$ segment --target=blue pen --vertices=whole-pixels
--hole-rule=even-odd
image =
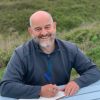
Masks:
[[[44,78],[45,78],[47,82],[51,83],[51,79],[50,74],[51,73],[47,72],[44,74]]]
[[[44,77],[47,82],[51,83],[52,81],[52,77],[51,73],[52,69],[52,63],[50,59],[50,57],[48,57],[48,63],[47,68],[47,72],[44,73]]]

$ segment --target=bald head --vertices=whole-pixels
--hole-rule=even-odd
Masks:
[[[34,13],[30,16],[30,28],[29,26],[28,30],[30,34],[33,38],[35,42],[39,44],[39,45],[43,50],[43,51],[47,53],[47,52],[51,53],[55,46],[55,42],[56,30],[56,22],[53,22],[52,16],[47,12],[45,11],[38,11]]]
[[[38,11],[34,13],[30,16],[30,26],[32,27],[38,23],[39,23],[39,22],[43,24],[42,22],[44,21],[44,25],[46,20],[47,21],[51,23],[53,23],[53,21],[52,17],[48,12],[44,11]]]

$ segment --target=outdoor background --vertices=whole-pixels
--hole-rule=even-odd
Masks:
[[[70,41],[76,43],[78,47],[80,47],[83,52],[91,58],[98,66],[99,69],[100,67],[100,0],[0,0],[0,78],[1,80],[4,71],[14,49],[21,44],[26,41],[30,39],[29,35],[28,34],[27,29],[29,25],[29,18],[31,14],[38,10],[45,10],[51,13],[54,19],[57,23],[57,37],[62,39]],[[75,71],[73,71],[72,76],[76,75]]]

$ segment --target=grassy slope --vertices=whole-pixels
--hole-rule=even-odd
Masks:
[[[2,62],[2,66],[6,66],[7,63],[9,59],[10,55],[15,47],[27,40],[27,35],[23,35],[27,33],[27,28],[29,24],[28,21],[30,14],[37,10],[46,10],[50,12],[53,16],[53,17],[57,22],[58,32],[62,33],[64,34],[58,34],[60,38],[74,42],[93,60],[100,68],[100,45],[99,47],[100,41],[100,0],[0,0],[0,62]],[[0,68],[0,74],[3,72],[2,68],[1,70]],[[21,35],[18,34],[23,34]]]
[[[79,26],[80,25],[89,22],[99,21],[100,19],[100,12],[99,14],[100,8],[100,0],[33,0],[0,0],[0,33],[6,33],[11,31],[11,29],[17,31],[21,33],[22,31],[26,31],[28,24],[28,19],[31,14],[32,13],[37,10],[46,10],[50,12],[53,16],[54,18],[57,22],[58,28],[60,31],[65,30],[69,30]]]
[[[64,35],[59,35],[60,38],[73,42],[77,44],[85,54],[89,56],[98,66],[99,68],[100,66],[100,23],[96,22],[96,23],[85,25],[86,26],[81,26],[70,31],[65,34],[61,33]]]

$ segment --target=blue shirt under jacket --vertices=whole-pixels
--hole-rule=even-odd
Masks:
[[[95,64],[87,57],[83,54],[81,50],[74,44],[67,41],[65,41],[57,39],[55,40],[56,46],[55,50],[50,54],[46,54],[39,48],[38,44],[35,43],[33,39],[29,41],[17,48],[15,50],[8,64],[0,85],[0,91],[2,96],[10,97],[15,98],[38,98],[40,95],[41,86],[49,83],[59,85],[63,85],[68,83],[70,79],[70,76],[72,68],[74,68],[80,76],[74,80],[80,87],[81,88],[86,86],[100,79],[100,72],[97,68]]]

